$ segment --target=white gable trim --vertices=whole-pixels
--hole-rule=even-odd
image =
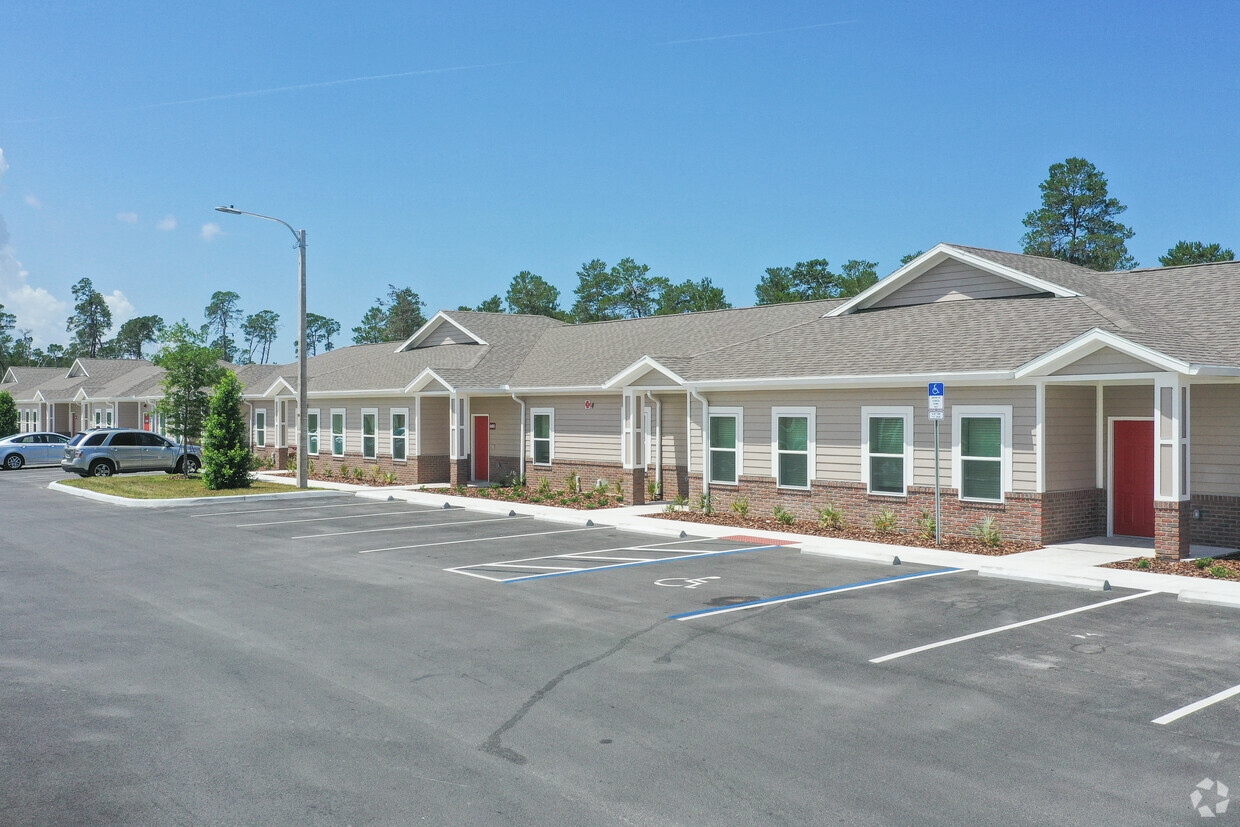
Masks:
[[[42,393],[41,390],[36,390],[32,398],[34,402],[43,403],[48,402]]]
[[[90,400],[89,396],[86,392],[84,388],[79,388],[77,392],[73,395],[72,401],[77,402],[81,402]]]
[[[415,393],[423,390],[432,382],[437,382],[445,389],[452,392],[454,388],[431,368],[425,368],[419,375],[402,390],[402,394]]]
[[[277,393],[278,387],[282,385],[290,394],[296,394],[296,389],[292,386],[282,377],[277,377],[275,381],[261,394],[259,398],[264,398],[271,397]]]
[[[0,380],[0,384],[9,384],[19,382],[14,372],[13,367],[10,366],[6,371],[2,380]]]
[[[90,375],[81,362],[80,359],[75,359],[70,368],[67,374],[67,378],[73,378],[78,375],[89,377]],[[75,374],[75,371],[80,371],[80,374]]]
[[[673,371],[666,367],[650,356],[645,356],[603,383],[602,387],[608,389],[628,385],[635,379],[652,370],[662,374],[678,385],[683,385],[686,381]]]
[[[1109,347],[1130,357],[1149,364],[1159,370],[1190,374],[1197,372],[1191,364],[1169,356],[1146,346],[1132,342],[1114,333],[1095,328],[1029,362],[1014,371],[1013,378],[1048,375],[1081,359],[1105,347]]]
[[[844,315],[869,307],[948,259],[953,259],[999,277],[1027,287],[1037,292],[1048,292],[1058,297],[1073,297],[1081,294],[1058,285],[1005,266],[946,244],[939,244],[840,306],[827,313],[823,317]]]
[[[443,323],[447,323],[453,326],[480,345],[487,345],[485,341],[470,331],[461,324],[447,315],[444,311],[439,311],[406,341],[397,348],[395,352],[399,353],[414,348]]]

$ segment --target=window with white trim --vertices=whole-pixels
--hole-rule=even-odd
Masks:
[[[708,457],[710,482],[736,485],[742,472],[743,408],[718,407],[709,409]]]
[[[332,445],[332,456],[344,456],[346,444],[345,436],[346,414],[345,409],[331,409],[330,414]]]
[[[1005,491],[1011,490],[1012,406],[958,406],[953,406],[953,487],[957,488],[959,499],[1003,503]]]
[[[110,406],[106,411],[106,421],[107,427],[111,428],[113,425],[113,411]]]
[[[255,432],[255,446],[259,448],[266,447],[266,411],[262,409],[256,409],[254,426]]]
[[[397,461],[405,461],[407,457],[408,431],[408,420],[409,412],[408,408],[392,408],[390,412],[390,421],[392,445],[392,458]]]
[[[378,410],[374,408],[362,409],[362,458],[373,459],[377,458],[377,424]]]
[[[906,496],[913,473],[913,406],[894,406],[888,407],[862,406],[862,474],[868,493],[892,496]]]
[[[532,456],[534,465],[551,465],[554,455],[554,408],[533,408],[531,413]]]
[[[778,487],[802,489],[808,489],[815,474],[815,409],[811,407],[781,408],[771,408],[772,422],[772,465]]]
[[[307,453],[310,455],[318,455],[320,442],[320,409],[314,408],[307,410]]]
[[[98,408],[94,408],[94,424],[96,428],[101,427],[102,423],[102,410]]]

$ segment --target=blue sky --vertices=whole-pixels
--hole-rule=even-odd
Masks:
[[[1239,61],[1233,45],[1240,9],[1235,2],[840,2],[371,3],[113,2],[5,4],[5,47],[0,56],[0,301],[41,344],[64,341],[72,283],[89,276],[123,318],[151,313],[198,322],[213,290],[236,290],[246,312],[274,309],[284,322],[274,358],[292,359],[297,256],[289,233],[275,224],[213,212],[220,203],[279,217],[309,232],[310,309],[341,321],[342,340],[389,283],[414,288],[432,310],[479,303],[528,268],[559,287],[567,307],[581,262],[630,256],[673,280],[710,277],[736,306],[749,304],[764,268],[814,258],[876,260],[882,275],[895,269],[902,255],[943,241],[1015,250],[1050,164],[1077,154],[1103,169],[1135,232],[1129,250],[1147,266],[1180,238],[1240,245]]]

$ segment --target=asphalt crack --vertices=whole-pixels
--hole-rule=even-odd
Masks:
[[[628,635],[604,652],[562,671],[538,690],[518,709],[516,713],[497,729],[480,745],[479,749],[518,765],[526,764],[528,760],[524,755],[502,745],[502,736],[515,727],[536,705],[547,697],[564,679],[617,653],[638,637],[665,623],[664,619]]]

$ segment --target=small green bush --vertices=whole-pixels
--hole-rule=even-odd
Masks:
[[[316,472],[315,464],[313,460],[309,460],[307,463],[307,471],[308,475],[313,476]]]
[[[1221,565],[1217,565],[1210,568],[1209,571],[1214,577],[1221,578],[1227,578],[1231,576],[1231,569]]]
[[[624,495],[624,491],[623,480],[617,480],[615,483],[615,491],[618,499],[623,500]]]
[[[544,477],[541,481],[537,489],[537,492],[544,497],[552,493],[552,487],[548,478]]]
[[[895,512],[890,509],[883,509],[872,517],[872,523],[875,531],[882,533],[889,533],[896,530],[898,523],[898,518]]]
[[[786,510],[781,506],[777,505],[773,509],[773,515],[777,522],[788,526],[793,525],[795,521],[795,516]]]
[[[333,467],[329,465],[324,467],[322,474],[323,478],[329,480],[333,477],[334,473]]]
[[[934,516],[927,510],[923,510],[919,516],[913,521],[918,529],[919,536],[923,539],[930,540],[935,539],[937,526]]]
[[[818,521],[821,526],[836,529],[843,528],[846,523],[844,516],[843,511],[832,503],[828,502],[825,506],[820,507],[816,509],[818,516]]]
[[[1144,557],[1142,557],[1137,560],[1135,565],[1137,569],[1145,570],[1149,570],[1151,567],[1151,559]]]
[[[646,485],[648,498],[651,501],[656,501],[660,499],[661,491],[661,485],[656,479],[652,478],[647,481]]]
[[[1198,570],[1202,570],[1211,566],[1216,560],[1212,557],[1203,557],[1201,558],[1197,558],[1193,561],[1195,566]]]
[[[566,475],[564,490],[568,492],[575,492],[579,490],[580,484],[580,476],[575,472],[570,472]]]
[[[705,515],[711,515],[714,513],[713,498],[709,493],[702,493],[699,497],[696,506],[696,510],[700,510]]]
[[[609,486],[604,480],[600,479],[595,482],[594,493],[599,496],[606,495],[609,491]]]
[[[997,547],[1001,545],[1003,540],[1002,535],[997,526],[994,516],[987,516],[971,529],[971,533],[987,545],[993,547]]]
[[[351,474],[349,464],[342,462],[339,467],[340,477],[347,480]]]
[[[749,513],[749,500],[745,497],[739,497],[731,503],[731,510],[742,518],[746,518]]]

